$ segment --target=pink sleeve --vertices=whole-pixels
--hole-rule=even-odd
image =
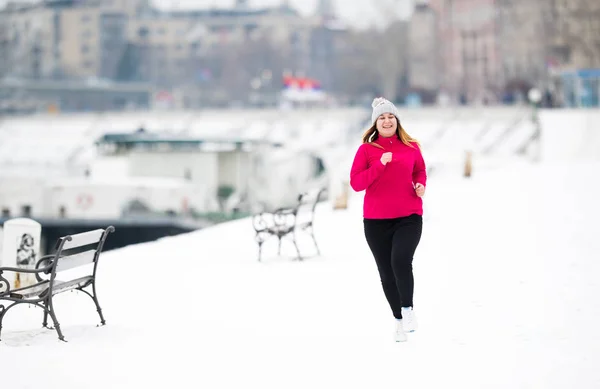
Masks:
[[[412,177],[414,184],[420,183],[426,186],[427,177],[425,164],[419,145],[414,145],[417,149],[417,153],[414,164]]]
[[[355,155],[350,174],[350,186],[357,192],[364,190],[372,184],[381,174],[384,171],[385,167],[382,163],[374,163],[373,166],[368,167],[368,155],[364,147],[360,147]]]

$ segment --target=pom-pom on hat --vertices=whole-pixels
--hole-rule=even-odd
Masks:
[[[373,108],[372,115],[372,123],[374,123],[381,114],[386,113],[393,113],[399,121],[399,113],[395,105],[388,100],[382,97],[378,97],[373,100],[372,107]]]

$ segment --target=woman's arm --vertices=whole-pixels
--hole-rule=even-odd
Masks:
[[[412,173],[413,182],[416,186],[417,183],[423,184],[421,185],[426,186],[427,179],[426,168],[424,160],[419,146],[415,146],[417,151],[415,162],[413,168],[413,175]]]
[[[357,151],[352,166],[350,176],[350,186],[357,192],[364,190],[372,184],[381,174],[385,170],[385,165],[379,161],[375,163],[369,168],[367,151],[361,146]]]

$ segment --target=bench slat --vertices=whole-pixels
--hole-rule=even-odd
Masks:
[[[13,298],[20,299],[25,299],[39,296],[41,294],[48,289],[50,284],[47,280],[36,284],[22,288],[17,289],[9,291],[9,296]]]
[[[90,231],[82,233],[71,235],[72,240],[66,240],[63,246],[63,250],[66,250],[99,242],[101,238],[104,231],[103,229],[98,229],[96,230]]]
[[[68,290],[87,286],[91,282],[93,278],[92,276],[85,276],[83,277],[64,282],[62,281],[55,281],[52,293],[57,294]]]
[[[56,267],[56,272],[58,272],[74,268],[80,266],[88,264],[93,263],[96,254],[96,250],[89,250],[87,251],[59,258]]]
[[[18,299],[30,299],[40,297],[49,289],[50,283],[49,281],[45,281],[38,284],[28,287],[13,291],[10,293],[10,297]],[[64,281],[55,280],[53,286],[52,294],[57,294],[69,290],[87,286],[92,281],[93,277],[91,276],[86,276],[64,282]]]

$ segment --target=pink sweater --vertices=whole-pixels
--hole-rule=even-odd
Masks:
[[[350,175],[350,183],[355,192],[366,190],[363,208],[363,217],[369,219],[382,219],[404,217],[413,214],[423,215],[422,199],[415,194],[414,186],[417,182],[426,185],[426,167],[418,144],[413,144],[414,148],[404,144],[395,136],[386,138],[380,136],[375,142],[383,147],[382,149],[370,144],[362,144],[358,149],[353,162]],[[392,152],[392,160],[385,165],[381,163],[380,158],[384,152]]]

